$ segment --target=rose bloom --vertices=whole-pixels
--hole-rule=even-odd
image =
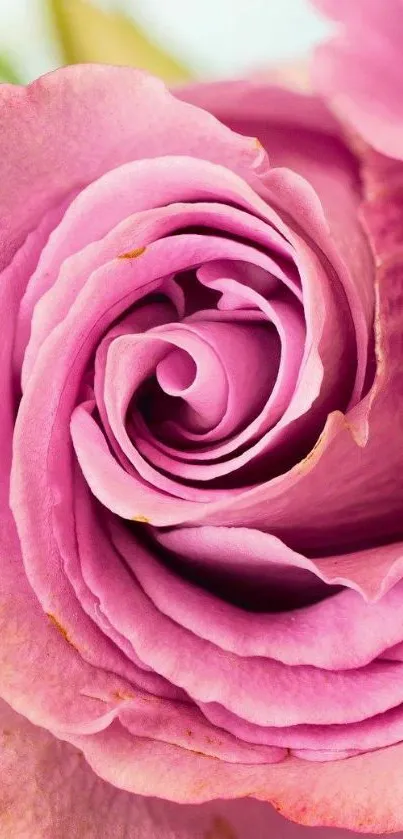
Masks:
[[[319,70],[343,62],[339,40],[318,55],[317,73],[349,125],[347,133],[319,98],[262,81],[198,85],[171,95],[160,81],[131,69],[87,65],[58,70],[25,88],[1,86],[0,182],[1,472],[0,692],[3,699],[2,814],[5,835],[23,837],[259,837],[307,835],[307,830],[282,820],[266,802],[294,822],[379,833],[403,828],[403,516],[402,392],[403,384],[403,279],[401,163],[388,157],[367,97],[361,137],[362,102],[354,94],[347,108],[342,76]]]

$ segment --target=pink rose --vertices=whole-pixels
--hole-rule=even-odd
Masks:
[[[1,696],[24,717],[22,742],[34,738],[31,722],[69,744],[59,744],[42,731],[37,741],[46,776],[60,760],[62,792],[96,784],[95,800],[118,800],[121,836],[141,800],[91,780],[88,768],[70,771],[80,750],[99,777],[128,792],[189,804],[248,796],[267,801],[293,821],[377,832],[403,828],[402,755],[403,481],[401,431],[403,288],[401,207],[388,201],[397,168],[364,148],[355,154],[344,142],[341,128],[319,100],[262,83],[199,85],[173,97],[160,82],[129,69],[86,65],[57,71],[26,88],[2,86],[1,195],[2,462],[1,475]],[[145,836],[162,836],[158,805]],[[271,811],[254,806],[272,836]],[[86,809],[77,814],[77,837],[83,834]]]

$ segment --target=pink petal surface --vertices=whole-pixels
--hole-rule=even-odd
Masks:
[[[360,310],[364,309],[366,320],[370,323],[373,306],[373,273],[372,256],[357,216],[361,195],[357,162],[340,139],[340,128],[329,111],[319,99],[265,83],[234,81],[190,86],[179,91],[181,98],[207,109],[226,124],[244,134],[254,132],[266,150],[272,167],[286,167],[306,179],[314,189],[321,202],[333,241],[337,247],[338,259],[348,267],[351,281],[359,288]],[[262,176],[269,189],[274,174],[270,171]],[[314,239],[323,246],[323,237],[316,226]],[[290,190],[288,199],[293,198]]]
[[[287,727],[272,727],[253,724],[232,713],[217,703],[200,703],[199,706],[206,718],[214,725],[258,748],[258,746],[266,745],[288,748],[293,756],[300,757],[310,761],[340,760],[363,751],[368,752],[401,742],[403,729],[403,706],[401,705],[375,718],[346,725],[333,725],[323,726],[314,724],[298,725]]]
[[[108,403],[112,427],[118,440],[130,397],[134,391],[133,380],[129,378],[130,370],[145,355],[152,361],[152,347],[164,355],[156,366],[156,376],[161,389],[167,394],[181,397],[188,409],[183,419],[186,423],[185,438],[188,425],[205,430],[224,426],[223,433],[229,433],[241,423],[247,410],[241,401],[241,395],[246,396],[249,411],[260,403],[259,393],[270,393],[270,384],[274,377],[271,362],[276,366],[278,344],[273,333],[263,328],[261,323],[256,326],[252,324],[209,322],[202,323],[184,323],[175,327],[158,328],[149,332],[142,345],[130,336],[118,340],[109,348],[105,382],[105,396]],[[191,381],[186,387],[174,389],[167,377],[168,362],[178,375],[178,357],[167,351],[166,347],[181,347],[183,355],[196,368]],[[179,464],[175,464],[176,473],[189,477],[201,477],[200,473],[181,468]],[[212,380],[216,383],[214,393],[210,396]],[[259,382],[259,389],[253,387],[253,382]],[[234,354],[233,345],[237,345],[238,353]]]
[[[267,656],[291,664],[311,664],[327,669],[344,670],[361,666],[372,660],[386,648],[399,642],[402,634],[399,617],[403,586],[400,582],[374,604],[365,602],[361,592],[344,590],[324,602],[282,614],[252,614],[222,601],[166,568],[162,563],[139,554],[133,557],[137,577],[160,610],[196,634],[242,656]],[[296,577],[298,590],[305,584],[309,589],[314,588],[319,566],[327,584],[350,584],[347,579],[326,573],[328,558],[313,562],[295,553],[273,536],[248,529],[202,528],[185,528],[154,534],[154,538],[176,557],[182,557],[182,569],[197,564],[202,568],[210,566],[218,577],[219,571],[227,568],[227,586],[236,572],[243,586],[253,574],[260,585],[266,585],[268,600],[270,596],[270,586],[281,585],[285,571],[307,570]],[[366,567],[371,561],[371,556],[362,551],[362,562]],[[342,568],[349,559],[345,555],[338,559]],[[284,585],[288,587],[294,578],[286,575]],[[316,641],[319,634],[323,638],[319,646]],[[358,557],[352,557],[352,566],[357,561]]]
[[[230,787],[232,796],[252,796],[272,802],[276,810],[291,819],[303,824],[333,826],[336,820],[339,827],[347,827],[359,832],[380,834],[401,831],[401,804],[402,800],[401,771],[402,746],[398,745],[340,762],[334,761],[320,765],[293,758],[271,767],[235,767],[203,757],[187,759],[174,747],[166,747],[157,757],[151,743],[145,739],[136,743],[136,754],[141,762],[145,778],[150,773],[154,777],[156,789],[166,795],[167,783],[166,765],[172,770],[172,788],[178,801],[185,800],[182,779],[186,778],[194,800],[202,801],[228,793]],[[125,789],[133,789],[132,763],[133,759],[132,741],[124,730],[116,726],[113,731],[109,730],[86,739],[86,755],[90,763],[102,777]],[[136,777],[136,788],[139,792],[145,790],[142,777]],[[83,745],[83,738],[74,737],[74,742],[80,749]],[[105,759],[106,749],[112,759],[106,764]],[[199,781],[202,773],[205,780]]]
[[[381,0],[362,0],[352,3],[335,0],[312,0],[318,9],[337,20],[340,30],[331,41],[320,46],[317,51],[313,69],[313,82],[318,91],[325,96],[338,115],[344,119],[365,141],[384,154],[402,160],[403,156],[403,82],[400,70],[401,48],[403,33],[403,5],[401,0],[391,0],[386,4]]]
[[[271,138],[263,108],[259,125],[281,168],[268,171],[264,153],[252,140],[234,135],[207,115],[173,100],[159,84],[131,71],[78,68],[52,75],[30,89],[29,108],[25,92],[4,91],[13,100],[7,144],[29,142],[19,108],[27,108],[38,127],[38,139],[58,173],[46,193],[42,161],[27,153],[3,200],[5,211],[14,192],[13,229],[5,229],[10,243],[22,240],[33,219],[65,197],[70,206],[60,224],[57,208],[7,268],[5,291],[15,316],[27,277],[22,264],[34,273],[20,308],[15,359],[17,365],[33,326],[24,363],[24,391],[14,433],[12,501],[24,562],[7,503],[9,469],[3,474],[1,625],[1,691],[18,711],[81,749],[100,777],[131,793],[161,795],[183,803],[246,795],[270,800],[289,817],[310,824],[336,824],[364,831],[401,828],[400,745],[402,723],[400,597],[402,562],[398,516],[403,492],[395,409],[401,392],[401,273],[398,200],[386,227],[382,196],[363,210],[382,264],[377,273],[377,377],[365,380],[374,305],[372,265],[365,237],[357,221],[358,192],[357,170],[328,117],[325,142],[318,132],[319,105],[313,101],[310,128],[297,98],[294,120],[303,120],[303,137],[278,125],[288,94],[269,97],[277,123]],[[287,304],[298,307],[304,294],[307,333],[300,378],[292,397],[301,413],[320,400],[323,415],[335,408],[309,457],[283,475],[251,488],[180,487],[182,475],[166,476],[137,461],[124,436],[132,357],[116,352],[126,341],[123,324],[137,329],[136,344],[154,347],[144,369],[156,369],[158,386],[173,396],[196,385],[191,406],[207,431],[223,420],[235,372],[228,363],[225,335],[245,329],[222,316],[239,307],[245,275],[226,272],[229,263],[249,264],[257,259],[249,293],[261,297],[281,281]],[[154,525],[182,526],[159,534],[160,544],[186,564],[211,567],[218,550],[225,573],[236,574],[239,555],[250,556],[250,574],[271,588],[285,571],[291,588],[303,583],[314,602],[292,614],[247,613],[178,576],[153,554],[154,528],[144,529],[145,517]],[[222,307],[208,325],[193,314],[184,317],[186,294],[172,277],[192,268],[205,279],[204,295],[224,278]],[[207,417],[204,383],[195,377],[191,357],[197,362],[208,345],[229,375]],[[62,166],[46,123],[60,114],[61,98],[70,115]],[[93,160],[94,133],[108,122],[102,157]],[[95,96],[95,121],[84,131],[83,113]],[[248,118],[268,87],[252,87]],[[316,604],[326,583],[348,586]],[[11,355],[16,317],[8,322],[4,345]],[[201,95],[221,105],[215,86],[203,86]],[[176,345],[186,332],[186,345],[155,350],[170,335]],[[98,394],[107,424],[103,435],[96,410]],[[211,223],[234,238],[199,231]],[[240,87],[226,87],[226,103],[236,100]],[[215,379],[219,366],[210,354],[206,369]],[[101,507],[100,501],[121,517],[138,521],[129,526]],[[247,320],[252,342],[261,320]],[[181,468],[205,469],[203,458],[193,465],[189,458]],[[174,313],[182,311],[180,327],[166,324]],[[96,351],[97,374],[92,384],[89,365]],[[13,417],[7,416],[7,444],[11,443]],[[259,247],[235,238],[246,231]],[[133,107],[145,118],[134,129]],[[366,160],[368,178],[375,178],[373,162]],[[358,362],[346,368],[345,350]],[[388,458],[379,458],[380,445],[388,446]],[[172,217],[161,205],[176,204]],[[341,403],[330,401],[335,387]]]
[[[203,161],[184,156],[161,157],[136,161],[114,168],[82,190],[52,236],[28,285],[20,316],[20,328],[33,317],[31,341],[24,359],[23,381],[29,373],[32,363],[44,338],[68,309],[88,275],[89,267],[93,271],[108,260],[134,250],[137,242],[140,249],[154,241],[155,237],[171,230],[177,219],[150,212],[150,208],[172,203],[214,199],[228,201],[240,198],[247,210],[254,204],[254,192],[231,171],[222,166],[219,170]],[[77,262],[81,270],[71,283],[71,274],[77,270]],[[252,169],[244,173],[254,180],[255,175]],[[119,200],[111,201],[111,195],[119,195]],[[147,209],[143,217],[133,215]],[[280,239],[274,236],[277,247]],[[217,189],[217,175],[221,186]],[[87,273],[81,274],[83,267]]]
[[[4,240],[12,247],[21,240],[36,218],[66,195],[111,167],[144,153],[145,139],[138,123],[134,130],[132,120],[126,120],[128,98],[132,100],[133,109],[155,96],[160,105],[154,138],[156,154],[162,143],[165,151],[169,124],[175,125],[172,148],[214,157],[243,170],[263,155],[251,141],[236,137],[205,114],[184,108],[167,94],[160,83],[135,72],[94,67],[62,70],[39,81],[26,90],[4,85],[2,91],[7,129],[2,132],[2,156],[7,162],[7,177],[2,180],[2,212]],[[2,618],[7,626],[3,633],[4,649],[2,688],[4,695],[13,694],[17,706],[27,698],[29,706],[33,676],[36,666],[51,677],[46,663],[48,655],[60,675],[52,680],[57,694],[58,684],[68,705],[70,700],[63,688],[64,675],[69,668],[68,660],[72,655],[79,670],[82,662],[73,647],[59,636],[56,629],[59,625],[55,614],[50,621],[44,615],[25,580],[19,547],[7,502],[9,472],[6,467],[1,473],[3,490],[1,539],[2,573]],[[82,613],[78,627],[76,602],[68,584],[63,581],[56,555],[54,573],[59,581],[54,590],[55,603],[58,591],[63,602],[67,620],[73,624],[75,640],[85,637],[81,652],[100,668],[104,667],[141,680],[141,672],[116,650]],[[39,253],[52,227],[60,218],[56,209],[53,218],[43,223],[38,242],[32,235],[6,271],[13,277],[1,285],[5,308],[9,314],[2,337],[3,362],[9,367],[14,328],[13,313],[16,309],[27,278],[21,271],[22,264],[27,273],[35,267]],[[12,435],[8,382],[4,376],[7,398],[1,400],[4,468],[7,464]],[[34,637],[38,645],[32,652],[31,669],[16,673],[10,663],[17,660],[14,644],[24,644],[23,637],[27,640],[27,659],[31,656],[29,639]],[[66,111],[70,113],[63,151],[55,138],[58,131],[57,114],[61,119]],[[97,101],[97,117],[84,129],[82,115]],[[92,148],[101,136],[105,142],[104,154],[95,159]],[[71,695],[86,703],[82,696],[71,671]],[[151,148],[149,135],[150,116],[146,108],[145,115],[148,154]],[[103,121],[115,125],[116,133],[99,131]],[[38,718],[50,721],[45,701]],[[50,168],[58,176],[50,179],[44,176]],[[15,632],[15,621],[21,619],[20,634]],[[181,121],[186,123],[179,135],[175,132]],[[51,706],[55,694],[48,690],[48,699]],[[192,115],[197,118],[192,130],[189,119]],[[32,261],[28,251],[32,241],[34,247]],[[58,653],[49,653],[53,643],[57,646]],[[36,126],[34,142],[31,127],[33,120]],[[4,262],[10,258],[11,250],[4,253]],[[213,137],[215,129],[217,140],[215,151]],[[162,112],[167,120],[162,127]]]
[[[0,726],[2,745],[0,761],[0,830],[10,839],[66,839],[97,839],[101,836],[105,839],[248,839],[252,836],[261,839],[345,839],[352,835],[343,830],[329,828],[315,829],[300,826],[286,820],[276,813],[270,805],[251,799],[232,801],[218,800],[198,805],[179,805],[160,799],[139,796],[119,790],[95,775],[77,748],[54,738],[50,733],[31,724],[1,701]]]
[[[262,152],[253,140],[233,134],[202,111],[191,110],[169,95],[161,81],[129,68],[77,65],[46,75],[26,88],[8,85],[2,87],[2,100],[7,129],[2,132],[0,153],[7,166],[6,175],[2,181],[1,211],[2,227],[9,249],[2,258],[8,260],[10,252],[31,228],[34,220],[65,195],[97,178],[103,173],[130,160],[170,153],[182,153],[220,162],[237,171],[245,172],[262,162]],[[129,111],[136,114],[136,120],[127,118]],[[59,141],[61,125],[64,139],[63,145]],[[95,144],[98,150],[97,156],[92,153]],[[90,110],[92,120],[85,119]],[[49,170],[53,172],[52,180],[48,176]],[[31,132],[34,121],[36,130]]]
[[[126,637],[130,638],[139,657],[155,670],[182,688],[198,701],[218,701],[245,718],[266,725],[290,725],[306,722],[340,723],[360,720],[398,704],[402,701],[399,675],[401,671],[400,663],[371,664],[358,670],[335,671],[331,673],[310,667],[287,668],[273,659],[257,657],[237,657],[196,636],[162,615],[138,586],[128,586],[127,573],[119,569],[118,556],[123,556],[128,566],[135,570],[137,557],[143,552],[140,543],[133,550],[133,539],[121,528],[115,530],[113,537],[118,553],[113,561],[105,536],[93,522],[89,531],[84,497],[81,496],[82,520],[78,525],[81,539],[86,545],[87,562],[91,557],[92,545],[96,546],[95,556],[102,550],[104,557],[108,556],[102,571],[93,571],[93,578],[101,608]],[[313,704],[313,697],[318,691],[321,698],[320,706]],[[346,695],[350,693],[354,685],[354,694],[346,706]],[[157,648],[153,641],[156,632],[160,640]]]

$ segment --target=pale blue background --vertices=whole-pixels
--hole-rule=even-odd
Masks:
[[[273,61],[286,60],[303,55],[329,31],[329,25],[320,19],[306,0],[98,0],[99,4],[107,8],[121,9],[133,13],[155,39],[168,47],[201,77],[234,76],[247,72]],[[40,0],[0,0],[0,50],[8,53],[25,79],[32,78],[58,65],[58,55],[50,41],[49,30]]]

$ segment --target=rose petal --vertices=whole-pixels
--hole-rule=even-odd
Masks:
[[[389,0],[386,15],[383,0],[358,0],[352,4],[335,0],[312,0],[324,13],[336,18],[343,28],[334,39],[318,48],[314,65],[314,82],[318,90],[328,98],[335,111],[353,127],[355,131],[377,150],[391,157],[403,160],[403,83],[400,71],[401,42],[403,34],[403,6],[400,0]]]
[[[129,734],[116,724],[113,731],[108,730],[92,737],[75,737],[74,741],[79,748],[83,748],[90,763],[100,776],[124,789],[147,792],[148,780],[152,776],[157,794],[166,795],[168,788],[172,798],[178,801],[204,801],[217,796],[227,796],[230,789],[232,796],[248,795],[272,802],[276,810],[287,817],[306,825],[339,826],[365,833],[373,831],[377,834],[402,830],[401,802],[403,798],[401,775],[402,746],[398,745],[347,760],[318,764],[293,757],[279,764],[268,767],[233,766],[205,757],[189,756],[172,746],[166,746],[163,755],[155,756],[152,743],[146,739],[136,741],[136,754],[141,761],[142,773],[133,773],[133,744]],[[167,777],[166,765],[171,766],[173,772]]]
[[[117,525],[113,527],[114,553],[105,534],[101,532],[83,488],[76,486],[80,501],[76,516],[81,548],[92,567],[92,587],[102,610],[117,629],[130,640],[140,659],[198,701],[207,702],[216,701],[250,721],[265,725],[290,725],[306,722],[328,723],[357,721],[385,710],[402,701],[399,681],[400,663],[372,664],[354,671],[325,672],[311,667],[288,668],[272,659],[237,657],[194,635],[161,614],[144,594],[134,579],[130,585],[120,558],[135,573],[139,554],[143,553],[144,561],[149,551],[136,541],[133,534]],[[94,559],[102,553],[105,560],[101,568],[94,566]],[[321,695],[321,704],[312,704],[314,694]],[[346,706],[345,694],[352,691],[353,695]],[[154,641],[156,632],[160,640],[157,648]]]
[[[227,839],[248,839],[252,828],[261,839],[271,838],[273,830],[281,830],[282,837],[292,839],[298,836],[309,838],[310,832],[282,819],[269,805],[251,799],[231,802],[216,801],[196,806],[177,805],[167,801],[138,796],[117,789],[96,776],[78,749],[55,738],[48,732],[31,724],[1,701],[0,708],[0,727],[2,742],[0,762],[0,829],[11,839],[66,839],[97,839],[101,834],[104,839],[122,839],[137,836],[146,839],[216,839],[226,831]],[[324,830],[318,834],[319,839],[333,839],[336,835],[334,831]]]
[[[109,260],[140,248],[140,256],[144,247],[181,226],[203,224],[217,226],[243,237],[249,237],[288,256],[292,251],[284,238],[274,230],[263,226],[260,220],[231,211],[225,204],[236,204],[265,218],[269,211],[270,219],[276,221],[276,217],[248,186],[230,170],[197,159],[165,156],[161,158],[136,161],[119,167],[100,178],[80,193],[56,230],[44,251],[37,269],[32,277],[23,302],[23,320],[30,319],[34,308],[31,340],[24,358],[23,383],[29,374],[41,344],[51,329],[63,318],[91,272]],[[193,212],[182,202],[213,201],[215,205],[207,207],[203,203]],[[275,264],[267,255],[265,264],[269,267]],[[110,202],[111,193],[120,199]],[[181,206],[165,207],[179,201]]]
[[[96,65],[78,65],[61,69],[44,76],[27,87],[3,85],[1,91],[3,111],[0,157],[7,162],[7,176],[2,179],[0,213],[2,221],[2,238],[8,245],[2,256],[2,266],[7,263],[16,246],[50,206],[60,202],[65,195],[99,177],[102,173],[131,160],[163,154],[185,154],[216,161],[244,174],[249,170],[251,174],[262,164],[263,156],[253,140],[241,138],[224,127],[203,111],[183,105],[170,94],[159,80],[131,68]],[[110,227],[109,219],[104,217],[105,231]],[[63,144],[59,143],[60,129],[63,133]],[[99,154],[92,154],[96,145]],[[86,119],[90,111],[92,120]]]
[[[270,191],[270,184],[276,182],[276,198],[272,195],[270,199],[279,201],[277,167],[285,167],[295,173],[287,172],[287,178],[293,180],[294,187],[284,191],[282,208],[298,219],[303,205],[302,226],[307,230],[307,217],[311,226],[311,237],[329,256],[343,280],[356,326],[361,377],[365,369],[368,340],[372,326],[373,308],[373,259],[357,215],[361,199],[361,189],[357,162],[340,139],[340,128],[320,99],[269,84],[242,81],[238,82],[209,83],[180,89],[179,94],[182,98],[206,108],[231,127],[243,134],[255,133],[268,153],[273,167],[262,178]],[[296,174],[302,175],[313,187],[319,198],[330,230],[323,236],[323,224],[313,227],[315,203],[312,196],[303,202]],[[299,196],[297,202],[293,201],[294,193]]]
[[[287,604],[287,596],[303,597],[304,593],[321,596],[333,585],[351,585],[349,578],[352,569],[359,561],[358,557],[345,555],[339,558],[339,576],[330,557],[312,561],[294,552],[273,536],[249,529],[200,527],[173,529],[169,531],[153,531],[153,539],[169,551],[179,572],[174,572],[157,559],[133,552],[131,564],[141,585],[162,612],[197,635],[239,655],[270,657],[291,665],[310,664],[327,669],[341,670],[360,667],[374,659],[387,648],[399,642],[403,634],[399,619],[403,583],[396,584],[376,602],[368,604],[357,591],[343,591],[322,602],[278,614],[267,613],[283,598]],[[200,588],[205,578],[210,579],[212,590],[221,576],[228,593],[235,578],[241,589],[251,583],[262,592],[260,613],[254,614],[239,608]],[[366,569],[377,556],[374,548],[371,555],[364,551],[361,558],[363,579],[367,578]],[[185,577],[192,579],[192,570],[198,584],[193,584]],[[322,578],[327,585],[319,585]],[[316,644],[319,636],[322,644]]]

